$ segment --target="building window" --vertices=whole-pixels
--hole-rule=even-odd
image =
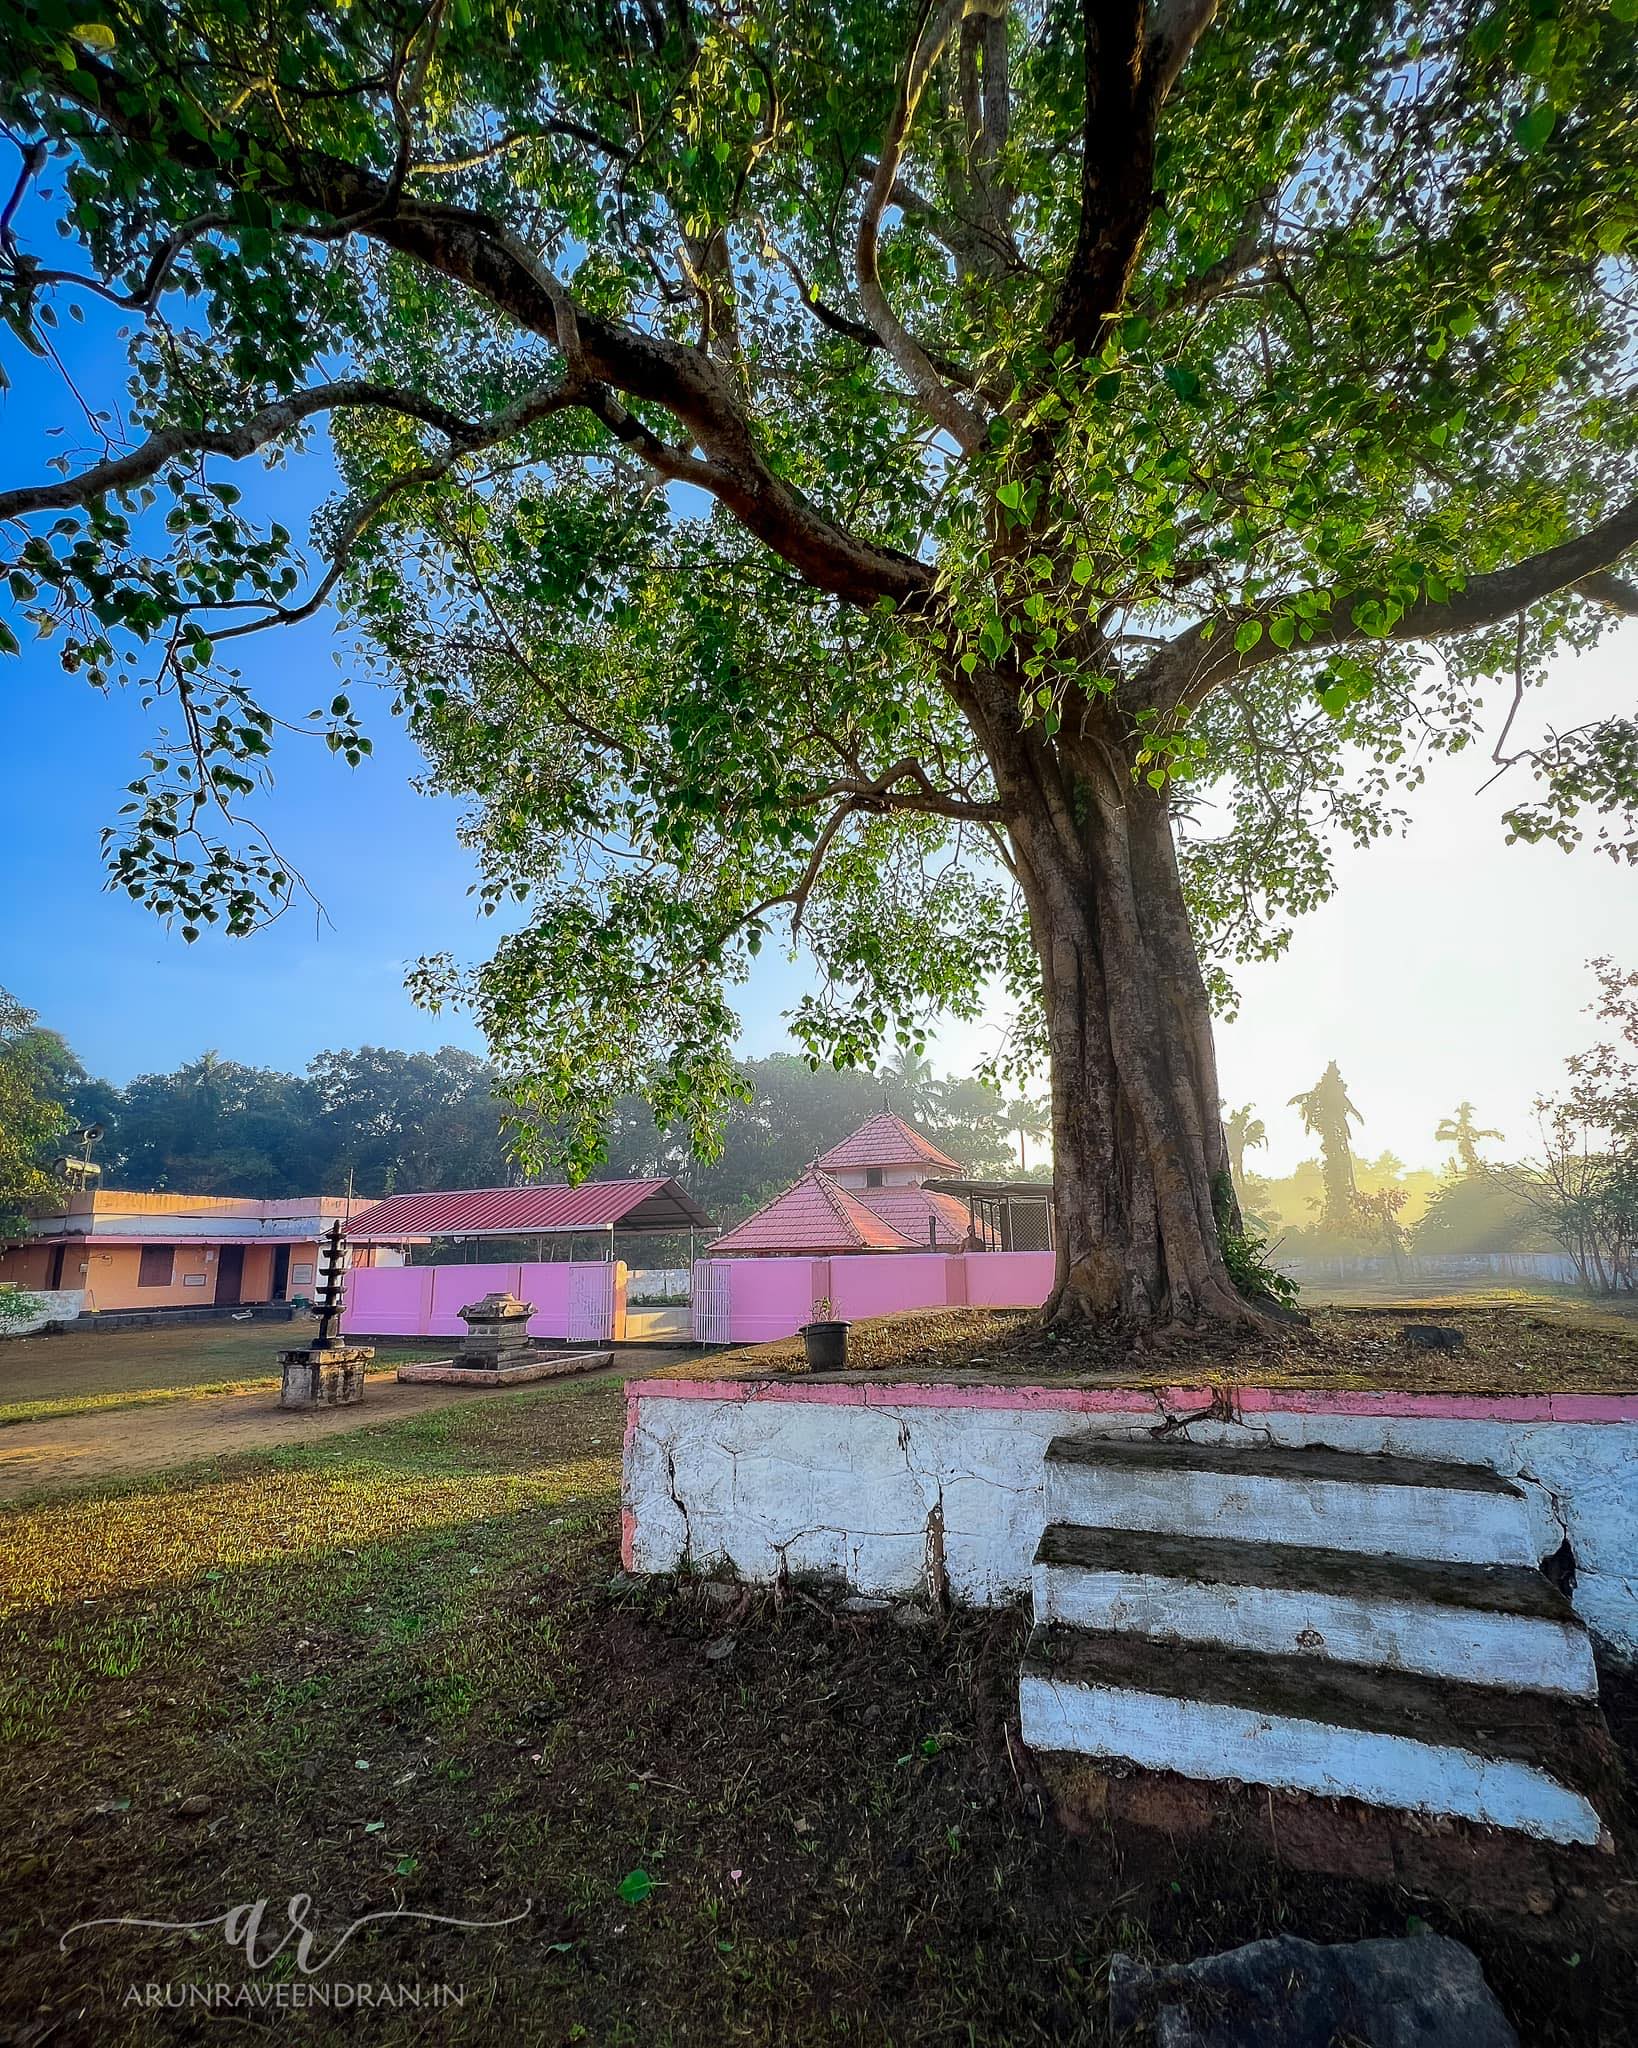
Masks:
[[[142,1246],[140,1253],[138,1285],[144,1287],[167,1287],[173,1282],[175,1248],[171,1246]]]
[[[881,1188],[884,1184],[884,1171],[879,1168],[867,1168],[865,1178],[865,1184],[867,1189]]]

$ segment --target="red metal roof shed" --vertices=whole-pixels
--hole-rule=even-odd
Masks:
[[[357,1213],[345,1227],[351,1242],[392,1243],[441,1236],[467,1237],[557,1235],[608,1229],[637,1232],[663,1232],[714,1228],[714,1222],[673,1178],[583,1183],[576,1187],[560,1186],[457,1190],[391,1196]]]

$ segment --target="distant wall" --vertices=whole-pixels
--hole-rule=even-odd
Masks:
[[[1561,1253],[1482,1252],[1470,1254],[1430,1255],[1402,1255],[1397,1266],[1388,1256],[1310,1256],[1275,1259],[1279,1269],[1306,1286],[1354,1281],[1445,1280],[1482,1284],[1497,1279],[1573,1284],[1579,1279],[1572,1259]]]

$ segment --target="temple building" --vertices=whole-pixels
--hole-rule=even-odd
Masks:
[[[989,1247],[988,1228],[973,1222],[968,1205],[956,1195],[926,1187],[925,1181],[963,1173],[960,1165],[894,1113],[883,1111],[817,1159],[798,1181],[714,1242],[710,1256],[834,1256],[854,1253],[928,1251],[952,1252]]]

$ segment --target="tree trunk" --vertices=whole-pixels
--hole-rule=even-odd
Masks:
[[[1040,963],[1051,1059],[1057,1278],[1046,1312],[1049,1320],[1108,1319],[1135,1329],[1262,1323],[1265,1311],[1238,1293],[1225,1265],[1219,1234],[1219,1208],[1238,1220],[1222,1127],[1211,1020],[1196,948],[1189,928],[1166,799],[1106,756],[1077,762],[1071,804],[1028,805],[1010,822]]]

